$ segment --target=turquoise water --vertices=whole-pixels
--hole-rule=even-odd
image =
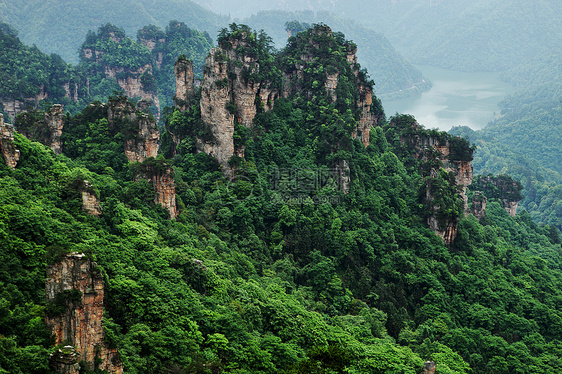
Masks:
[[[475,130],[485,127],[499,111],[497,104],[506,96],[514,92],[514,86],[498,79],[498,73],[470,73],[454,71],[430,66],[416,66],[433,84],[431,90],[420,95],[400,100],[386,101],[382,102],[386,115],[390,116],[396,113],[406,113],[414,115],[420,124],[428,128],[436,128],[447,131],[454,126],[468,126]]]

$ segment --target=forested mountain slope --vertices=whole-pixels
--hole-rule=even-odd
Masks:
[[[154,25],[164,30],[172,19],[186,24],[188,28],[208,33],[214,40],[220,24],[227,24],[229,17],[211,12],[188,0],[170,0],[156,4],[150,1],[136,1],[130,0],[114,3],[106,1],[86,3],[81,0],[74,0],[69,3],[58,1],[47,3],[34,0],[26,0],[17,4],[10,1],[0,0],[0,22],[6,22],[17,30],[23,43],[37,46],[40,50],[49,54],[56,53],[66,61],[75,65],[80,62],[79,51],[83,41],[83,36],[109,23],[123,29],[128,36],[133,38],[138,30],[148,25]],[[344,33],[359,44],[361,49],[359,57],[361,62],[381,80],[377,82],[379,93],[395,93],[402,90],[398,95],[411,95],[430,88],[430,83],[424,79],[421,73],[400,55],[383,36],[348,19],[340,18],[328,13],[296,12],[264,13],[242,21],[258,29],[263,29],[274,38],[279,49],[286,43],[284,22],[296,20],[310,23],[323,22]],[[71,12],[73,16],[62,22],[61,16]],[[198,66],[199,61],[195,58],[194,63]]]
[[[0,20],[9,24],[18,30],[22,41],[27,44],[34,44],[46,53],[57,53],[66,61],[74,64],[78,62],[78,49],[88,31],[93,30],[109,22],[123,28],[130,35],[135,35],[136,31],[145,25],[152,24],[162,28],[166,27],[171,20],[177,20],[185,23],[195,29],[208,32],[214,36],[222,24],[228,23],[228,18],[211,12],[188,0],[168,0],[156,2],[148,0],[131,0],[117,1],[103,0],[94,2],[81,0],[63,1],[22,0],[16,2],[9,0],[0,0]]]
[[[153,118],[120,95],[86,107],[80,114],[66,116],[61,138],[63,154],[56,155],[46,147],[3,128],[2,151],[19,150],[17,165],[0,163],[0,241],[0,369],[12,373],[49,373],[49,354],[55,351],[51,334],[42,321],[46,314],[55,316],[82,296],[63,292],[57,304],[45,303],[45,270],[68,252],[82,252],[98,262],[105,285],[104,331],[107,345],[118,350],[126,373],[236,373],[385,372],[419,373],[425,360],[436,361],[439,373],[551,373],[561,371],[559,338],[562,333],[562,263],[559,233],[536,225],[526,213],[512,218],[491,195],[484,218],[464,217],[454,172],[444,170],[458,160],[470,161],[472,152],[467,141],[420,127],[411,116],[399,116],[387,123],[376,98],[366,107],[371,82],[353,60],[353,44],[321,25],[291,38],[285,52],[273,53],[266,35],[235,25],[221,33],[219,47],[210,53],[202,89],[191,88],[165,120],[165,133],[181,136],[162,139],[162,150],[171,156],[150,157],[158,129]],[[223,167],[202,145],[212,140],[212,125],[205,116],[207,92],[223,93],[227,107],[215,109],[234,121],[232,139],[238,151]],[[262,102],[260,92],[252,92],[256,110],[251,123],[241,122],[248,115],[237,106],[249,87],[280,89],[275,82],[290,80],[287,92]],[[443,220],[459,218],[456,240],[448,246],[426,226],[428,212]],[[158,201],[160,184],[152,176],[173,175],[177,218]],[[85,209],[82,191],[99,199],[99,211]],[[373,126],[367,134],[357,132],[367,115]],[[82,372],[96,372],[95,363],[82,363]],[[336,183],[338,175],[348,178],[347,184]],[[259,66],[270,66],[269,70],[251,70]]]
[[[500,71],[511,68],[551,51],[561,49],[562,37],[562,24],[559,19],[562,12],[562,4],[556,0],[543,0],[531,2],[523,0],[504,1],[498,0],[479,0],[467,2],[460,0],[403,0],[399,1],[387,0],[378,0],[366,2],[357,0],[307,1],[288,0],[232,1],[227,3],[210,0],[197,0],[201,4],[217,12],[231,12],[239,17],[246,17],[259,11],[272,10],[288,10],[325,11],[353,19],[374,30],[382,33],[395,45],[400,46],[406,57],[418,64],[428,64],[456,70],[471,71]]]
[[[57,54],[46,55],[36,47],[28,47],[19,40],[16,31],[9,25],[0,23],[0,59],[2,84],[0,88],[0,113],[4,113],[6,121],[11,122],[16,114],[30,107],[46,109],[54,103],[63,105],[64,110],[73,114],[79,111],[91,101],[104,101],[116,91],[123,91],[132,98],[146,100],[153,105],[153,113],[159,113],[160,109],[173,104],[172,99],[175,92],[175,81],[174,64],[178,57],[183,56],[192,60],[195,65],[194,73],[200,78],[205,57],[212,46],[212,40],[207,33],[190,29],[183,22],[171,21],[164,30],[151,24],[137,31],[136,40],[126,35],[123,29],[109,23],[98,28],[96,32],[91,31],[86,35],[80,49],[80,63],[76,66],[67,63]]]
[[[474,160],[475,173],[507,173],[521,180],[525,187],[524,198],[521,206],[527,210],[538,223],[555,225],[562,230],[562,151],[560,147],[562,143],[562,75],[560,53],[556,51],[551,51],[529,62],[504,73],[504,78],[515,82],[518,92],[499,103],[501,109],[500,116],[482,130],[474,131],[464,128],[452,129],[451,133],[468,137],[478,145]]]
[[[429,89],[431,84],[411,63],[401,56],[389,42],[385,36],[359,24],[350,19],[339,17],[327,12],[310,12],[262,11],[243,20],[243,22],[258,30],[263,29],[272,37],[277,46],[283,46],[286,42],[289,32],[295,34],[311,24],[320,22],[328,24],[335,30],[342,32],[358,45],[358,60],[371,73],[375,81],[375,90],[380,97],[395,98],[418,94]]]

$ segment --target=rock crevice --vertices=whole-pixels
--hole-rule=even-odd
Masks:
[[[15,130],[13,125],[4,122],[3,114],[0,113],[0,151],[2,154],[5,164],[12,169],[15,169],[20,156],[20,151],[16,149],[14,142],[14,136]]]
[[[51,356],[50,365],[61,373],[78,374],[80,368],[76,360],[84,361],[92,371],[95,368],[117,374],[123,373],[123,368],[119,354],[116,349],[107,347],[104,339],[103,324],[104,286],[102,277],[96,263],[91,261],[83,254],[73,253],[66,256],[58,262],[48,267],[46,285],[46,297],[48,308],[53,313],[46,317],[46,324],[50,327],[55,339],[55,345],[68,345]]]

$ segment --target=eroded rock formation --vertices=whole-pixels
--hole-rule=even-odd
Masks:
[[[487,199],[485,195],[481,192],[480,191],[476,191],[473,196],[472,201],[472,205],[470,211],[471,214],[479,220],[485,216],[486,211]]]
[[[437,364],[435,362],[431,361],[426,361],[424,364],[423,369],[423,373],[426,374],[433,374],[435,373],[437,368]]]
[[[122,132],[125,136],[125,143],[124,150],[129,162],[142,162],[147,158],[152,157],[156,157],[158,152],[159,130],[155,119],[148,114],[140,111],[123,96],[108,102],[108,121],[110,128],[113,132]]]
[[[151,182],[155,190],[155,203],[158,204],[167,209],[172,219],[177,218],[176,200],[174,175],[173,170],[170,166],[166,168],[148,175],[147,176],[148,181]]]
[[[174,179],[174,171],[172,167],[166,163],[164,159],[160,158],[161,159],[150,159],[143,163],[136,166],[135,173],[135,180],[138,181],[144,179],[151,183],[155,192],[154,202],[168,210],[171,219],[177,218],[176,197],[175,191],[176,185]]]
[[[63,107],[59,104],[53,105],[48,113],[45,113],[45,123],[47,127],[48,131],[48,138],[45,144],[51,148],[57,155],[62,153],[61,143],[60,138],[62,134],[62,130],[64,125],[63,120]]]
[[[228,79],[228,65],[225,55],[221,49],[217,48],[212,48],[207,58],[204,72],[205,74],[201,87],[201,99],[200,104],[203,123],[209,128],[212,135],[212,139],[199,139],[198,144],[198,148],[208,154],[216,158],[221,166],[226,170],[229,169],[228,162],[234,153],[234,113],[227,109],[227,104],[231,99],[231,94],[230,85]]]
[[[10,124],[5,123],[4,120],[3,114],[0,113],[0,150],[2,154],[5,164],[14,170],[20,157],[20,151],[16,149],[14,142],[14,126]]]
[[[523,188],[520,182],[513,180],[510,176],[504,175],[495,176],[490,174],[486,176],[479,176],[476,181],[473,189],[479,191],[489,199],[497,199],[509,215],[513,217],[516,216],[519,200],[520,202],[523,198],[520,192]]]
[[[64,115],[62,105],[56,104],[51,107],[49,111],[44,113],[38,110],[25,111],[16,117],[15,125],[18,131],[27,138],[33,141],[37,141],[49,147],[57,154],[62,154],[61,140],[60,139],[64,125],[63,119]]]
[[[413,151],[413,157],[421,161],[422,173],[425,179],[423,189],[422,202],[427,208],[426,223],[429,228],[442,238],[445,245],[452,245],[457,235],[458,220],[468,211],[468,199],[466,193],[467,187],[472,183],[473,175],[473,168],[471,164],[473,150],[464,139],[449,136],[445,133],[431,133],[421,127],[412,117],[404,116],[405,119],[395,119],[390,123],[401,128],[402,134],[400,138],[401,143]],[[455,208],[442,206],[436,202],[442,200],[440,195],[447,192],[455,194],[462,202],[462,207],[458,213],[444,212]]]
[[[98,216],[102,213],[100,204],[100,200],[94,190],[92,185],[85,179],[79,189],[82,199],[82,209],[89,214],[94,216]]]
[[[244,157],[244,149],[234,143],[235,122],[250,128],[254,118],[258,112],[271,110],[278,97],[288,97],[295,93],[303,91],[303,81],[308,65],[316,61],[319,45],[312,37],[309,42],[310,48],[292,60],[295,64],[281,72],[280,83],[264,79],[265,73],[257,57],[254,35],[250,35],[248,31],[241,30],[235,37],[229,37],[219,41],[219,48],[213,48],[206,60],[201,92],[201,114],[203,122],[209,129],[211,134],[210,139],[199,139],[198,149],[215,157],[227,175],[231,169],[227,163],[233,155]],[[352,133],[353,138],[359,138],[366,147],[369,143],[370,128],[378,122],[373,110],[373,93],[371,87],[366,83],[357,63],[356,46],[351,43],[346,45],[346,59],[354,75],[349,74],[349,69],[345,68],[358,93],[354,104],[359,117],[358,124]],[[327,70],[323,88],[334,103],[337,99],[337,88],[343,72],[333,67]],[[311,31],[314,35],[322,35],[331,40],[332,31],[328,26],[320,25]],[[184,75],[177,75],[177,87],[185,86]],[[312,92],[304,92],[304,96],[311,97]]]
[[[103,321],[104,289],[102,276],[96,264],[81,254],[73,253],[66,256],[58,262],[48,267],[47,272],[46,289],[47,309],[49,314],[46,318],[46,323],[51,329],[55,337],[55,345],[67,344],[51,356],[50,366],[62,373],[78,374],[80,369],[76,360],[83,361],[88,365],[90,370],[96,368],[118,374],[124,373],[120,357],[116,349],[108,348],[104,342]]]
[[[133,69],[126,65],[120,64],[110,64],[103,58],[105,54],[103,50],[97,50],[94,45],[82,49],[81,54],[83,59],[88,62],[99,64],[104,73],[106,79],[112,79],[116,81],[120,87],[124,90],[126,95],[131,98],[137,98],[152,102],[158,109],[160,106],[157,91],[153,83],[152,64],[147,64]],[[108,36],[113,42],[118,44],[126,38],[126,35],[113,31],[109,31]]]
[[[260,70],[260,64],[256,57],[243,52],[250,46],[245,32],[238,38],[233,38],[222,42],[221,47],[211,49],[210,53],[206,60],[203,81],[201,85],[201,99],[200,103],[202,120],[209,129],[213,139],[200,139],[198,146],[199,150],[215,156],[227,175],[230,169],[228,162],[233,155],[244,156],[244,148],[236,147],[234,141],[234,122],[251,128],[253,119],[259,110],[270,110],[279,94],[278,90],[272,89],[269,83],[256,78]]]
[[[176,88],[175,103],[178,108],[183,111],[187,109],[187,105],[194,94],[194,78],[193,65],[191,61],[185,58],[180,58],[176,61],[174,69],[176,80]]]

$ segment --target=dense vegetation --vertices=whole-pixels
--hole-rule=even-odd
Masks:
[[[78,63],[78,57],[77,52],[83,40],[84,35],[90,30],[95,30],[102,25],[109,22],[123,28],[128,35],[133,35],[144,26],[150,24],[165,28],[171,20],[177,19],[198,30],[205,31],[214,36],[221,26],[227,22],[229,18],[211,12],[188,0],[166,0],[157,2],[146,0],[117,2],[105,0],[93,2],[80,0],[46,2],[39,0],[23,0],[16,3],[10,0],[0,0],[0,21],[7,22],[19,31],[22,39],[26,44],[35,44],[43,51],[50,53],[58,53],[66,62]],[[73,17],[62,17],[70,13]]]
[[[36,46],[30,47],[23,44],[17,36],[17,31],[7,24],[0,22],[0,97],[4,100],[21,100],[40,97],[45,94],[58,103],[72,106],[74,102],[67,98],[64,83],[77,83],[80,79],[76,72],[56,54],[48,55],[40,51]],[[0,102],[0,112],[7,116]]]
[[[144,91],[158,93],[161,108],[173,105],[172,99],[175,94],[175,85],[174,64],[178,57],[183,56],[193,61],[197,78],[201,78],[204,60],[212,46],[212,40],[208,34],[188,28],[184,23],[177,21],[171,21],[164,31],[153,25],[145,26],[137,32],[137,42],[127,37],[124,30],[109,23],[99,28],[97,33],[89,32],[80,50],[80,63],[77,69],[89,77],[89,93],[92,100],[104,101],[115,91],[122,90],[115,79],[125,79],[129,76],[139,79]],[[108,76],[107,70],[115,71],[115,77]],[[93,52],[92,56],[86,56],[85,51]]]
[[[314,23],[322,22],[331,26],[334,31],[342,32],[356,43],[358,47],[357,54],[359,62],[368,70],[375,79],[376,84],[375,89],[378,95],[386,99],[405,97],[411,95],[417,94],[430,88],[431,84],[414,66],[398,53],[384,36],[356,23],[352,20],[339,17],[326,12],[315,13],[311,12],[263,11],[256,14],[243,21],[258,30],[262,29],[273,38],[276,45],[281,46],[286,43],[288,36],[287,30],[292,31],[293,35]]]
[[[75,67],[64,62],[61,57],[55,54],[48,56],[35,47],[25,46],[17,37],[17,32],[9,25],[0,23],[0,77],[2,81],[0,88],[0,100],[19,100],[33,107],[38,104],[39,108],[45,108],[54,103],[62,104],[65,111],[75,114],[92,101],[105,101],[116,91],[122,91],[118,80],[124,81],[130,77],[140,81],[140,85],[144,91],[158,94],[161,108],[172,105],[175,92],[174,62],[182,55],[194,62],[196,77],[201,79],[204,60],[213,42],[206,32],[189,29],[184,23],[172,20],[163,32],[155,25],[146,26],[138,31],[137,42],[127,36],[123,29],[109,23],[98,28],[97,32],[89,31],[80,49],[80,63]],[[151,51],[144,43],[155,42]],[[4,108],[0,105],[0,110],[10,122]]]
[[[562,26],[559,19],[562,9],[561,3],[556,0],[543,0],[532,2],[521,0],[504,1],[500,0],[474,1],[453,0],[443,1],[404,0],[400,1],[378,0],[366,2],[359,0],[304,1],[294,0],[255,0],[233,1],[218,4],[209,0],[196,0],[201,4],[209,5],[215,12],[230,13],[242,18],[260,11],[282,10],[287,11],[306,11],[310,17],[319,16],[323,21],[326,13],[342,15],[383,34],[409,58],[417,64],[425,64],[466,71],[500,71],[514,67],[548,53],[562,50]]]
[[[357,119],[353,106],[358,94],[346,80],[353,75],[340,52],[349,44],[340,33],[329,37],[308,32],[293,37],[279,61],[287,65],[304,52],[314,56],[302,81],[303,90],[275,103],[274,110],[256,115],[254,127],[241,137],[247,151],[232,180],[225,179],[214,159],[188,146],[203,126],[197,110],[170,111],[165,123],[183,129],[187,141],[169,162],[174,166],[179,217],[170,221],[162,208],[154,206],[152,185],[134,180],[122,153],[123,133],[110,131],[99,104],[68,118],[64,133],[64,155],[56,156],[44,146],[15,135],[21,158],[15,171],[0,164],[0,237],[3,244],[0,265],[0,369],[12,373],[49,373],[47,362],[52,342],[42,320],[45,313],[44,284],[46,264],[69,251],[85,252],[99,263],[104,274],[107,304],[104,327],[108,342],[120,349],[127,373],[343,373],[418,373],[425,359],[438,362],[438,373],[551,373],[561,371],[560,357],[562,260],[559,234],[537,226],[525,212],[512,219],[491,196],[484,223],[471,217],[461,220],[458,239],[451,249],[423,225],[423,209],[419,201],[423,164],[404,151],[399,140],[415,119],[406,115],[372,129],[368,148],[350,136]],[[76,186],[87,179],[101,198],[103,213],[98,219],[83,212]],[[322,69],[342,69],[337,101],[331,101],[322,85]],[[347,159],[351,175],[350,193],[343,194],[334,178],[333,161]],[[317,37],[318,47],[306,41]]]

